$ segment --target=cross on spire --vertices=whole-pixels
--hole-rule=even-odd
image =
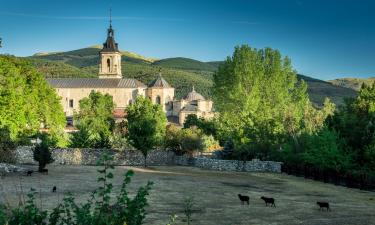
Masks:
[[[110,28],[112,28],[112,7],[110,7]]]

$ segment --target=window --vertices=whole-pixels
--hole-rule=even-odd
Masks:
[[[110,59],[107,59],[107,64],[108,72],[111,72],[110,65],[111,67]]]
[[[160,96],[157,96],[156,99],[156,103],[160,105],[161,104],[161,100]]]
[[[132,104],[132,100],[129,100],[128,103],[128,105],[131,105]]]
[[[69,107],[72,108],[74,107],[74,103],[73,99],[70,99],[69,102]]]

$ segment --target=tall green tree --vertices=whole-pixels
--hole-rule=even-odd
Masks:
[[[362,169],[373,163],[373,151],[375,144],[375,84],[368,86],[363,84],[356,99],[347,99],[344,106],[335,114],[329,122],[330,127],[338,132],[340,137],[345,141],[345,146],[349,152],[351,152],[357,165],[357,169]]]
[[[278,146],[285,141],[288,136],[297,136],[304,132],[314,132],[320,128],[328,114],[333,113],[334,108],[330,102],[326,101],[330,108],[320,111],[312,106],[307,93],[307,87],[305,82],[297,80],[296,72],[292,68],[290,59],[286,57],[282,57],[279,51],[268,48],[258,50],[244,45],[236,47],[232,57],[228,57],[224,63],[220,65],[218,72],[214,74],[214,82],[213,91],[215,107],[220,113],[218,133],[226,139],[231,138],[234,142],[237,149],[241,146],[247,146],[251,149],[257,149],[266,156],[269,150]],[[317,120],[319,120],[319,126],[315,125]],[[298,139],[296,138],[296,144],[298,144]]]
[[[79,130],[79,132],[73,133],[71,141],[72,143],[72,147],[79,147],[102,148],[110,148],[110,140],[113,133],[114,126],[113,111],[115,106],[114,105],[112,97],[108,94],[103,94],[99,92],[92,91],[89,96],[80,100],[79,105],[79,112],[74,115],[75,120],[77,120],[77,127]]]
[[[129,105],[126,109],[128,124],[127,122],[128,131],[127,136],[132,146],[141,151],[144,157],[144,166],[147,167],[147,158],[148,152],[158,146],[162,145],[165,135],[167,119],[165,114],[162,109],[160,105],[152,103],[149,99],[142,96],[138,96],[134,104]]]
[[[9,129],[11,140],[17,140],[25,136],[30,136],[36,134],[40,128],[41,124],[48,128],[50,133],[58,140],[62,140],[61,139],[66,122],[62,107],[60,103],[60,99],[53,88],[51,88],[41,74],[34,69],[28,61],[10,56],[0,56],[0,127],[6,127]]]

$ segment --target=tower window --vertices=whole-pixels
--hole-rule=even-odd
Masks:
[[[156,103],[160,105],[161,104],[161,100],[160,96],[157,96],[156,99]]]
[[[111,72],[111,64],[110,59],[107,59],[107,67],[109,72]]]
[[[74,103],[73,99],[70,99],[69,102],[69,107],[72,108],[74,107]]]

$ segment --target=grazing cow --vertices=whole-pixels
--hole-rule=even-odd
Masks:
[[[261,199],[264,200],[264,201],[267,207],[268,205],[269,204],[272,206],[276,207],[275,203],[275,199],[274,198],[270,198],[262,196]]]
[[[245,196],[245,195],[238,194],[238,196],[243,206],[245,202],[249,205],[249,196]]]
[[[55,185],[52,190],[52,192],[56,192],[57,188]]]
[[[331,211],[329,205],[329,203],[327,202],[317,202],[317,206],[318,204],[320,208],[318,209],[321,210],[325,208],[328,210],[326,211]]]
[[[44,169],[42,169],[38,172],[48,174],[48,169],[42,168]]]
[[[31,176],[33,172],[32,170],[28,170],[26,173],[26,176]]]

